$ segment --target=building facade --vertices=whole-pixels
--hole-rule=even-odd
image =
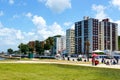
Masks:
[[[117,32],[118,28],[117,26],[119,25],[115,23],[109,21],[109,19],[103,19],[99,24],[99,49],[102,50],[110,50],[111,51],[118,50],[118,30]]]
[[[66,37],[64,36],[60,36],[62,37],[54,37],[54,41],[53,50],[52,51],[53,55],[60,54],[62,54],[66,49]]]
[[[117,43],[118,42],[117,39],[118,41],[117,36],[118,36],[117,31],[117,24],[115,23],[109,22],[109,20],[107,19],[102,20],[104,21],[99,22],[99,20],[97,19],[86,17],[84,17],[84,20],[76,22],[75,23],[75,53],[78,54],[85,54],[87,50],[87,43],[88,41],[90,45],[89,46],[89,50],[88,48],[89,53],[93,53],[91,52],[98,49],[100,50],[104,50],[109,49],[113,51],[113,50],[117,50],[117,46],[118,48]]]
[[[75,30],[73,29],[70,29],[66,30],[66,52],[69,56],[70,55],[75,53]]]
[[[87,45],[88,40],[90,45],[89,48],[89,52],[93,52],[91,51],[99,49],[98,48],[98,26],[99,20],[97,19],[86,17],[84,17],[84,20],[80,21],[75,23],[75,53],[78,54],[85,54],[86,53]]]

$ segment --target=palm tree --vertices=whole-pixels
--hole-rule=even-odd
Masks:
[[[89,61],[89,48],[90,44],[88,40],[87,39],[85,43],[86,49],[86,51],[87,61]]]

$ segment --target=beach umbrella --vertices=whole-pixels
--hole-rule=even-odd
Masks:
[[[93,52],[92,57],[97,57],[99,55],[94,53]]]

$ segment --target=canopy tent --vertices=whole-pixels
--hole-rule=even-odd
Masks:
[[[96,51],[91,51],[96,53],[99,52],[97,53],[102,52],[104,53],[104,51],[100,50],[94,50]]]
[[[104,53],[110,53],[110,50],[104,50]]]
[[[120,54],[120,51],[113,51],[114,54]]]

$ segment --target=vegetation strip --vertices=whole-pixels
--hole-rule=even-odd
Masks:
[[[2,63],[4,64],[0,64],[0,72],[1,78],[0,80],[34,80],[32,79],[37,80],[100,80],[98,79],[107,80],[119,80],[120,72],[120,70],[113,69],[99,68],[88,67],[78,66],[69,65],[55,64],[27,64],[29,63],[23,64],[10,64]]]
[[[35,63],[33,64],[39,64],[43,63],[48,64],[59,64],[72,65],[84,66],[95,67],[105,68],[109,68],[120,69],[120,65],[110,65],[100,64],[96,66],[92,66],[92,64],[90,63],[79,62],[65,61],[55,61],[51,60],[51,61],[46,60],[44,61],[45,60],[41,61],[37,60],[39,61],[28,61],[30,60],[26,61],[21,61],[23,60],[19,61],[0,61],[0,63],[20,63],[29,64],[27,63],[31,64]]]

